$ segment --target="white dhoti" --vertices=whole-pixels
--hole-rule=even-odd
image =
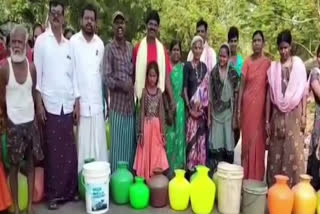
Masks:
[[[105,127],[104,116],[102,113],[97,115],[89,117],[81,116],[80,118],[78,132],[78,173],[82,170],[85,160],[93,158],[97,161],[108,161],[106,131]]]

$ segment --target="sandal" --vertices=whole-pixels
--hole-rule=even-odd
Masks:
[[[58,208],[58,206],[57,201],[53,200],[55,201],[49,201],[48,204],[48,210],[57,210]]]

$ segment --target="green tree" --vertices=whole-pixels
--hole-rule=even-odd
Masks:
[[[209,43],[217,50],[221,44],[227,42],[227,33],[230,26],[235,26],[239,28],[240,32],[240,51],[244,56],[248,56],[251,52],[251,37],[253,32],[259,29],[264,31],[267,41],[266,51],[277,57],[277,52],[276,39],[279,32],[285,29],[290,29],[292,32],[297,52],[303,59],[307,59],[314,54],[316,48],[320,42],[320,0],[214,0],[216,1],[208,0],[59,0],[65,2],[69,7],[67,15],[67,25],[71,25],[75,30],[79,30],[79,22],[81,11],[86,2],[93,2],[99,10],[100,17],[99,28],[99,32],[104,41],[109,41],[112,37],[112,29],[111,16],[117,10],[121,10],[128,18],[127,31],[129,40],[135,43],[143,37],[145,33],[145,18],[148,11],[152,8],[160,11],[161,20],[160,37],[163,42],[168,45],[172,39],[177,38],[181,40],[183,44],[183,49],[186,53],[190,48],[190,41],[195,33],[196,23],[201,17],[209,23]],[[46,19],[48,10],[48,0],[4,0],[0,2],[0,25],[6,22],[26,23],[27,25],[31,26],[36,22],[44,23]]]
[[[23,23],[29,26],[31,26],[38,22],[40,23],[44,23],[46,18],[47,10],[47,0],[8,0],[4,1],[0,1],[0,13],[1,14],[0,21],[0,25],[4,24],[8,22]]]
[[[91,3],[95,5],[99,8],[99,19],[100,17],[99,26],[99,31],[104,41],[109,41],[112,37],[112,17],[113,13],[119,10],[123,12],[128,19],[127,30],[127,38],[131,41],[136,39],[141,38],[144,27],[145,14],[151,7],[150,1],[138,0],[93,0],[91,1],[75,0],[70,2],[70,15],[69,13],[70,23],[77,29],[79,29],[80,20],[82,8],[88,3]]]

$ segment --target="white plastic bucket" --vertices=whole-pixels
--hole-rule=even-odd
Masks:
[[[86,205],[87,213],[92,214],[101,214],[106,213],[109,209],[109,187],[110,165],[108,162],[97,161],[95,162],[88,163],[83,166],[83,173],[85,182],[86,196]]]
[[[242,166],[221,162],[218,166],[217,177],[218,175],[218,208],[221,214],[240,214],[241,192],[242,188],[243,170]]]
[[[243,188],[242,209],[242,213],[245,214],[263,214],[265,213],[266,203],[266,197],[268,190],[267,184],[263,182],[255,180],[244,180],[243,183]]]

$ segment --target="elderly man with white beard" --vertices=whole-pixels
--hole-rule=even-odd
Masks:
[[[34,172],[34,161],[43,160],[43,154],[41,149],[38,129],[35,120],[35,97],[36,75],[35,66],[26,58],[26,48],[28,36],[26,29],[22,26],[17,26],[11,31],[10,38],[10,47],[11,56],[6,59],[0,68],[0,116],[1,126],[6,126],[8,139],[8,148],[9,158],[11,165],[9,176],[13,202],[14,202],[15,214],[19,214],[18,201],[18,173],[22,161],[26,160],[27,165],[28,191],[28,205],[27,212],[28,214],[33,213],[31,209],[33,192]]]

